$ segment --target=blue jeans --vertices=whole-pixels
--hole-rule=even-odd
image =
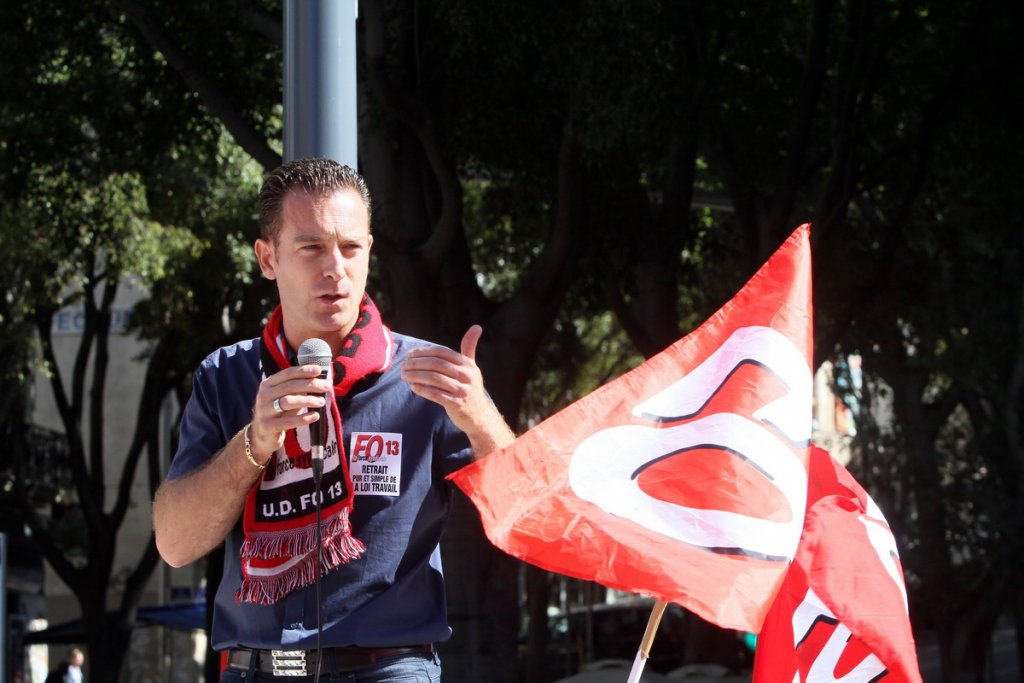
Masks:
[[[382,659],[377,665],[356,671],[339,673],[332,676],[326,661],[320,675],[320,683],[439,683],[441,679],[441,670],[439,656],[435,653],[414,653]],[[314,676],[304,676],[276,677],[268,673],[256,672],[253,680],[246,671],[233,668],[225,668],[221,676],[221,683],[312,683]]]

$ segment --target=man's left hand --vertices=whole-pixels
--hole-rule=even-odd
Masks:
[[[476,349],[483,330],[479,325],[472,325],[465,334],[460,345],[461,353],[442,346],[431,346],[412,349],[401,366],[402,378],[408,382],[413,393],[437,403],[444,407],[453,424],[468,435],[478,457],[514,441],[514,436],[485,391],[481,372],[475,361]]]

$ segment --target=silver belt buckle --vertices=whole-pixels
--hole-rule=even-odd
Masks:
[[[272,672],[274,676],[306,676],[306,652],[302,650],[271,650]]]

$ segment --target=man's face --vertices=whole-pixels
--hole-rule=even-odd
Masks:
[[[286,337],[293,350],[308,338],[316,337],[328,342],[336,355],[358,317],[359,305],[365,292],[372,236],[369,232],[368,213],[358,193],[353,190],[341,190],[329,195],[311,196],[300,190],[292,190],[283,198],[281,214],[281,229],[275,244],[262,239],[256,241],[255,249],[264,276],[277,282]]]

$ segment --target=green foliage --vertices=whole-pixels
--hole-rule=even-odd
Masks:
[[[543,247],[548,228],[538,220],[544,216],[544,207],[535,206],[539,195],[526,179],[470,177],[463,180],[463,213],[464,227],[475,268],[483,290],[488,297],[498,301],[509,298],[515,291],[522,277]]]
[[[14,0],[0,5],[0,21],[6,30],[0,53],[0,282],[5,297],[0,301],[0,348],[6,360],[0,380],[4,395],[21,399],[3,403],[4,434],[12,447],[0,461],[5,481],[4,502],[16,501],[17,523],[32,525],[35,541],[56,572],[78,595],[86,621],[100,637],[91,642],[92,676],[114,681],[127,648],[125,629],[106,627],[108,584],[130,577],[120,588],[121,608],[129,615],[157,559],[152,544],[128,550],[138,558],[133,566],[114,568],[116,539],[142,454],[165,396],[186,386],[199,357],[231,333],[258,326],[268,293],[253,280],[254,195],[263,171],[239,146],[185,79],[169,68],[172,60],[190,61],[213,73],[208,82],[248,105],[237,110],[235,126],[249,126],[268,138],[280,135],[280,51],[228,13],[199,4],[86,1],[78,3]],[[102,409],[89,412],[85,406],[103,404],[107,313],[115,291],[130,286],[144,297],[134,308],[130,333],[142,339],[140,417],[129,453],[112,453],[97,433],[103,433]],[[49,330],[49,317],[61,307],[84,305],[86,324],[74,369],[50,367],[54,394],[66,398],[63,430],[36,438],[26,388],[43,361],[37,331]],[[142,8],[181,50],[179,54],[155,48],[127,12]],[[47,516],[45,503],[61,509],[68,495],[75,504],[62,515]],[[155,451],[148,462],[150,482],[161,477]],[[105,487],[110,474],[126,481]],[[258,11],[257,3],[244,3],[247,13]]]
[[[176,274],[199,254],[201,245],[192,233],[179,227],[165,225],[150,219],[144,189],[138,174],[110,175],[94,185],[65,169],[39,168],[33,170],[21,200],[0,203],[0,285],[7,294],[2,313],[6,340],[13,362],[7,365],[8,378],[23,382],[31,360],[36,324],[46,324],[57,309],[78,304],[103,281],[111,286],[130,281],[142,290]]]
[[[14,263],[31,264],[33,272],[17,284],[39,302],[69,304],[82,294],[84,283],[99,276],[115,281],[132,276],[144,287],[172,274],[169,268],[177,259],[197,256],[200,245],[188,231],[150,220],[144,188],[138,174],[112,175],[93,186],[66,170],[39,168],[32,171],[25,197],[16,207],[14,219],[3,224],[0,242],[5,258]]]
[[[30,190],[20,202],[3,204],[4,219],[0,225],[0,282],[7,292],[4,319],[9,341],[30,348],[34,317],[45,318],[60,308],[76,305],[102,281],[112,285],[127,284],[151,295],[136,304],[131,325],[142,338],[156,340],[179,334],[183,372],[190,370],[197,351],[195,341],[198,321],[207,321],[208,345],[221,338],[224,308],[229,300],[241,303],[240,290],[254,286],[255,259],[252,252],[254,197],[260,178],[258,169],[235,149],[224,160],[226,170],[211,177],[202,198],[187,195],[179,183],[195,183],[200,179],[164,175],[153,179],[157,192],[147,193],[138,174],[108,176],[97,186],[90,186],[66,172],[35,171]],[[191,222],[191,230],[153,220],[146,194],[157,194],[166,217]],[[11,369],[24,378],[25,365],[12,364]],[[241,315],[236,305],[229,318]],[[178,202],[172,202],[175,192],[180,192]]]
[[[602,313],[589,318],[566,314],[556,321],[536,357],[520,413],[520,423],[524,428],[531,428],[606,383],[640,364],[643,360],[610,313]]]
[[[180,349],[182,368],[196,362],[198,354],[220,342],[230,330],[224,330],[225,311],[231,326],[242,324],[251,329],[259,320],[260,312],[244,308],[248,296],[260,293],[264,298],[251,303],[259,307],[270,293],[255,280],[256,265],[252,244],[256,237],[256,195],[262,179],[262,170],[232,143],[230,137],[222,132],[212,158],[208,151],[193,147],[182,147],[175,152],[176,163],[154,180],[151,194],[159,198],[158,207],[167,218],[190,226],[194,236],[204,247],[195,261],[180,264],[175,275],[154,284],[151,298],[137,304],[133,321],[141,335],[148,338],[163,338],[170,334],[181,339]]]

